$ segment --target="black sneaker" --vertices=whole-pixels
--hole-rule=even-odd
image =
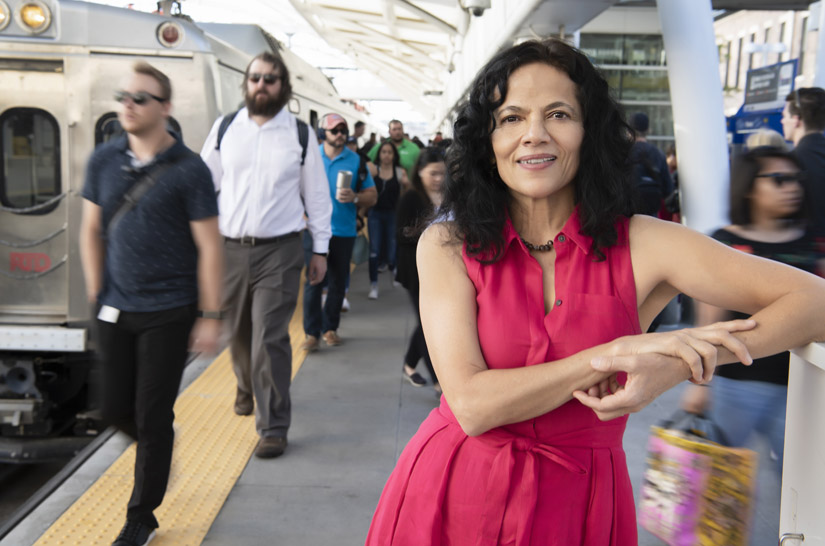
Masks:
[[[154,529],[140,522],[127,519],[126,523],[115,541],[111,546],[145,546],[153,539],[156,533]]]
[[[403,372],[403,376],[409,383],[415,387],[422,387],[427,384],[426,380],[418,373],[414,371],[412,373],[408,373],[406,367]]]

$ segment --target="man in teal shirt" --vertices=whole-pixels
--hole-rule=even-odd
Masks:
[[[412,179],[413,174],[420,152],[420,148],[411,141],[404,138],[404,130],[402,122],[398,120],[391,120],[389,124],[390,139],[397,149],[400,157],[400,164],[405,169],[410,180]],[[379,142],[368,152],[368,156],[373,163],[376,163],[376,157],[381,143]]]
[[[302,348],[309,351],[317,350],[321,336],[329,347],[341,344],[341,339],[337,334],[352,252],[357,233],[357,206],[370,207],[377,201],[377,192],[369,170],[360,168],[360,156],[345,146],[349,133],[346,120],[338,114],[330,113],[323,117],[320,126],[324,131],[324,141],[320,146],[321,156],[326,171],[333,208],[331,220],[332,237],[329,243],[326,278],[329,293],[325,303],[321,305],[322,283],[313,285],[306,282],[304,296],[304,328],[306,336]],[[352,176],[349,186],[338,188],[337,183],[339,171],[349,171]]]

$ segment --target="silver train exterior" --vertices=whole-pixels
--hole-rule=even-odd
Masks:
[[[295,95],[288,108],[315,129],[322,114],[337,111],[352,123],[365,115],[340,99],[333,85],[324,75],[281,46],[276,40],[255,25],[196,24],[184,17],[169,17],[71,0],[0,0],[0,461],[13,462],[42,460],[65,456],[79,445],[66,438],[85,433],[75,416],[87,408],[91,345],[90,318],[78,248],[78,238],[85,164],[95,146],[120,132],[113,95],[134,61],[143,58],[170,76],[173,86],[173,126],[191,149],[198,151],[218,116],[236,110],[242,102],[241,85],[245,67],[253,56],[267,49],[281,54],[290,70]]]

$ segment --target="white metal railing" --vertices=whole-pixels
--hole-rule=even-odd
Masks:
[[[825,344],[814,343],[792,351],[790,364],[780,517],[780,545],[791,546],[825,546],[825,460]]]

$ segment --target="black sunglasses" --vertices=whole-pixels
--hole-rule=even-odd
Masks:
[[[756,178],[768,178],[772,180],[777,187],[781,187],[787,182],[794,182],[801,183],[805,179],[805,175],[801,171],[796,173],[769,173],[756,175]]]
[[[253,83],[258,83],[262,78],[266,84],[270,85],[281,79],[281,76],[275,74],[269,73],[265,74],[257,73],[250,73],[247,79]]]
[[[146,103],[151,99],[153,99],[161,103],[166,102],[167,99],[154,95],[144,91],[133,93],[121,90],[116,92],[114,96],[115,100],[120,103],[124,103],[127,99],[132,101],[136,105],[142,105]]]
[[[345,127],[337,127],[335,128],[326,130],[331,134],[336,136],[340,134],[348,135],[348,129]]]

